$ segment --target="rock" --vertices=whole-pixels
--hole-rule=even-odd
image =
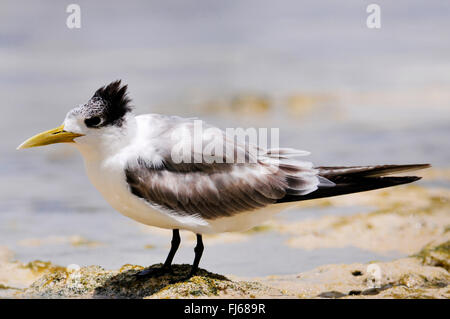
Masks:
[[[330,291],[328,292],[324,292],[318,295],[319,297],[324,298],[340,298],[345,296],[347,295],[338,291]]]
[[[0,264],[0,269],[9,271],[8,275],[0,278],[16,278],[15,282],[11,280],[0,282],[0,297],[36,298],[450,298],[448,286],[450,282],[450,275],[443,265],[442,261],[434,265],[424,264],[421,256],[398,259],[391,262],[360,264],[324,265],[310,271],[295,275],[270,276],[262,278],[252,278],[248,279],[236,278],[232,279],[200,269],[197,276],[186,279],[191,267],[190,265],[174,265],[173,273],[154,278],[141,279],[135,276],[144,267],[133,265],[126,265],[118,270],[106,270],[99,266],[80,267],[76,265],[70,265],[66,268],[53,265],[48,262],[36,261],[25,264],[12,261],[7,264]],[[443,253],[444,245],[426,249],[428,251]],[[16,282],[19,277],[23,277],[21,282]],[[161,267],[160,263],[151,267]],[[33,284],[29,284],[34,279]]]
[[[13,260],[14,253],[4,247],[0,247],[0,297],[11,297],[16,296],[21,293],[26,288],[43,275],[43,274],[56,271],[63,268],[51,264],[50,262],[38,261],[40,260],[33,261],[26,264]]]
[[[320,266],[310,271],[297,275],[280,276],[276,278],[259,278],[258,281],[265,285],[283,290],[288,295],[293,295],[300,298],[450,298],[450,291],[448,287],[450,280],[450,275],[444,267],[424,265],[419,257],[401,258],[391,262],[371,263],[367,264],[333,265]]]
[[[284,294],[279,290],[267,287],[259,283],[253,282],[232,281],[221,275],[211,273],[201,268],[197,276],[187,279],[191,265],[173,265],[173,273],[153,278],[142,279],[135,276],[144,267],[132,265],[126,265],[117,271],[110,271],[97,266],[82,267],[78,269],[64,270],[59,270],[45,275],[31,285],[24,293],[25,297],[64,298],[70,297],[75,298],[185,298],[208,297],[229,297],[250,298],[254,296],[279,296]],[[160,263],[151,267],[161,267]]]
[[[427,265],[430,265],[444,268],[448,271],[450,271],[450,240],[443,243],[434,247],[431,245],[429,245],[420,251],[417,255],[417,257],[421,258],[423,263]]]

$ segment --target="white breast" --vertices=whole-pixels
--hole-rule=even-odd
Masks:
[[[171,216],[160,211],[145,201],[132,194],[129,189],[124,172],[124,166],[121,165],[121,162],[114,159],[107,159],[100,162],[92,162],[86,161],[85,163],[87,174],[92,183],[99,191],[110,205],[115,209],[124,215],[144,224],[164,228],[174,228],[175,222]]]

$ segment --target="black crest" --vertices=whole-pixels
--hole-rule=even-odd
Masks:
[[[91,107],[92,115],[84,121],[88,127],[100,127],[110,125],[116,125],[121,126],[124,119],[125,114],[133,110],[130,104],[131,100],[127,95],[127,85],[122,85],[121,80],[117,80],[97,90],[91,99],[88,103]]]

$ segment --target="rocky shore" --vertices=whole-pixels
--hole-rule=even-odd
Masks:
[[[371,207],[371,211],[348,215],[326,215],[316,218],[293,221],[275,220],[246,233],[212,236],[207,237],[208,241],[232,239],[236,241],[245,240],[246,236],[268,231],[277,232],[286,235],[286,246],[302,249],[356,247],[380,253],[400,252],[409,257],[383,262],[323,265],[306,272],[289,275],[254,278],[243,278],[230,275],[220,275],[201,269],[197,276],[186,280],[190,265],[174,265],[173,274],[142,280],[134,275],[144,267],[136,265],[125,265],[116,270],[106,270],[99,266],[82,267],[71,265],[64,267],[41,261],[25,263],[14,260],[14,254],[6,247],[0,247],[0,298],[450,298],[450,214],[450,191],[445,188],[422,188],[415,185],[386,191],[369,192],[349,197],[339,197],[303,204],[336,207]]]
[[[316,268],[308,272],[285,276],[272,276],[260,278],[242,278],[215,274],[202,269],[196,277],[185,279],[190,269],[190,265],[175,265],[173,274],[142,280],[134,275],[144,267],[133,265],[124,265],[120,270],[106,270],[98,266],[79,267],[75,266],[61,267],[44,262],[36,261],[24,264],[11,260],[11,254],[3,248],[0,263],[0,297],[7,298],[450,298],[450,290],[448,286],[450,282],[449,266],[450,254],[450,242],[448,241],[437,246],[427,247],[414,256],[382,263],[327,265]],[[151,267],[159,267],[159,264]]]

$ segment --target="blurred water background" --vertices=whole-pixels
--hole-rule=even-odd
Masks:
[[[68,1],[4,1],[0,1],[0,87],[1,105],[0,130],[0,244],[9,247],[20,261],[39,259],[61,264],[99,264],[111,269],[130,262],[145,265],[163,261],[168,249],[170,231],[161,232],[144,227],[122,216],[107,205],[85,176],[81,156],[69,146],[57,145],[18,152],[14,149],[25,139],[36,133],[59,125],[69,109],[86,101],[98,87],[118,78],[127,83],[137,113],[161,113],[200,117],[220,127],[280,127],[281,145],[312,151],[309,159],[318,165],[338,165],[427,162],[444,169],[450,164],[450,3],[446,1],[377,1],[381,8],[382,29],[367,29],[366,22],[368,1],[268,1],[254,0],[210,1],[76,1],[81,7],[82,29],[70,29],[66,27]],[[282,233],[255,234],[247,241],[207,244],[202,266],[213,271],[246,276],[295,273],[328,263],[362,262],[391,259],[402,254],[381,255],[351,247],[305,251],[284,246]],[[298,219],[326,214],[349,214],[332,207],[282,213],[280,218]],[[186,240],[174,262],[190,263],[193,258],[192,242]]]

